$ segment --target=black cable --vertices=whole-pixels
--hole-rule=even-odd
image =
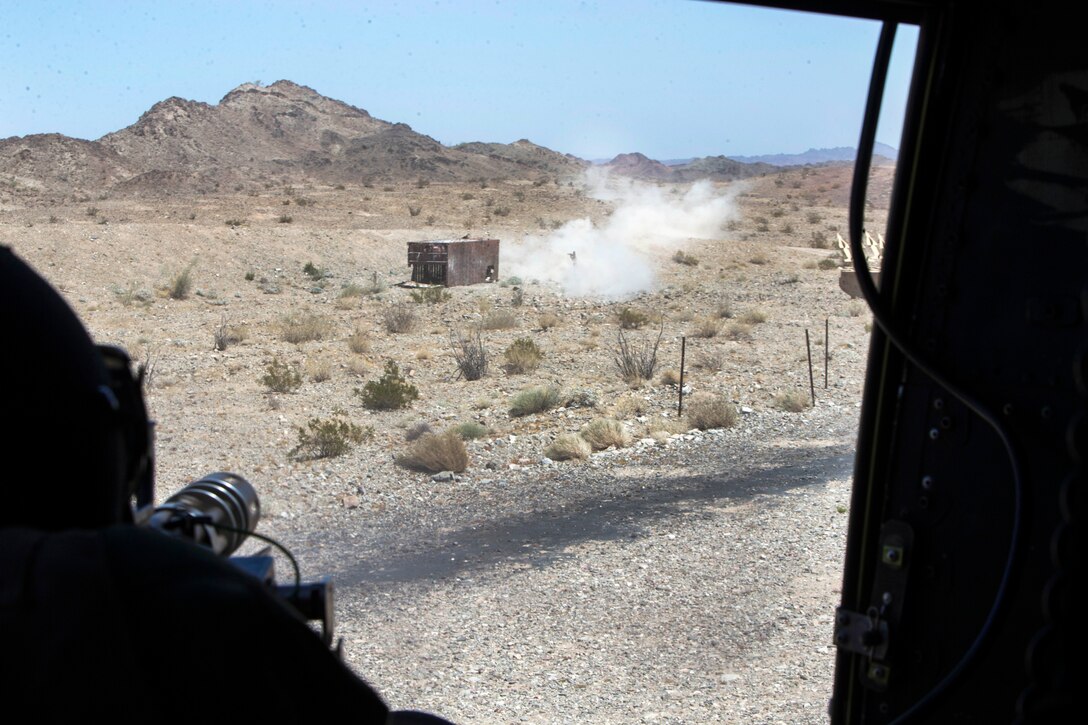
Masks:
[[[301,588],[301,581],[300,568],[296,559],[290,551],[276,540],[265,535],[215,522],[208,517],[190,517],[198,523],[210,525],[216,529],[245,535],[265,542],[277,548],[288,560],[292,567],[294,575],[294,596],[297,596]]]
[[[1012,440],[999,419],[984,406],[982,402],[951,381],[924,358],[894,325],[869,271],[861,241],[868,179],[880,110],[897,24],[893,22],[884,22],[879,38],[860,137],[851,190],[849,220],[850,247],[859,288],[877,323],[891,343],[898,348],[905,359],[966,406],[991,427],[1004,445],[1009,459],[1013,482],[1014,503],[1010,547],[1004,570],[992,606],[978,634],[958,662],[936,685],[893,721],[892,725],[905,722],[928,706],[957,680],[975,659],[992,630],[1007,597],[1021,536],[1023,487],[1020,459]]]

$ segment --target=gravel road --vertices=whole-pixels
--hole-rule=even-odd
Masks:
[[[857,409],[828,402],[801,415],[770,411],[745,415],[735,429],[677,436],[665,444],[605,452],[580,465],[534,465],[460,479],[446,496],[410,502],[384,515],[333,509],[322,520],[283,531],[309,569],[331,575],[337,586],[339,627],[349,663],[395,706],[427,709],[462,723],[668,722],[825,723],[835,654],[829,638],[841,576]]]

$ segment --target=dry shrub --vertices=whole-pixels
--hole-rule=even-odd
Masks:
[[[801,412],[809,407],[810,398],[797,391],[789,391],[779,394],[775,397],[774,402],[775,406],[781,410],[794,413]]]
[[[507,310],[495,310],[486,315],[481,323],[483,328],[489,330],[512,329],[518,326],[517,316],[512,312]]]
[[[456,431],[451,430],[439,434],[427,433],[411,443],[407,450],[396,457],[396,464],[409,469],[436,473],[445,471],[462,472],[468,467],[468,456],[464,441]]]
[[[638,329],[645,325],[650,319],[649,315],[633,307],[624,307],[617,315],[617,320],[621,328],[627,330]]]
[[[711,338],[717,336],[721,330],[722,324],[720,320],[712,317],[705,317],[699,319],[693,326],[689,333],[690,336],[700,338]]]
[[[680,381],[680,372],[674,369],[668,369],[663,371],[659,377],[659,382],[664,385],[678,385]]]
[[[409,442],[415,441],[424,435],[429,433],[433,433],[432,427],[426,422],[419,422],[409,427],[405,433],[405,440]]]
[[[244,325],[233,325],[229,323],[225,315],[224,315],[214,333],[213,338],[214,349],[218,351],[224,351],[230,346],[242,342],[248,338],[249,334],[248,328]]]
[[[673,256],[672,259],[674,262],[688,266],[697,266],[699,262],[698,258],[679,249]]]
[[[312,312],[291,313],[280,321],[280,330],[282,339],[287,342],[297,344],[303,342],[321,340],[329,334],[332,328],[331,320],[323,316]]]
[[[621,398],[613,405],[612,410],[614,417],[621,419],[627,419],[634,418],[645,415],[650,411],[650,403],[641,396],[633,395],[629,395]]]
[[[733,404],[722,395],[699,395],[694,397],[687,403],[685,413],[690,426],[703,430],[718,428],[729,428],[736,424],[738,417],[737,411]]]
[[[418,318],[414,310],[409,306],[402,304],[397,304],[386,308],[383,312],[383,323],[387,332],[392,333],[403,333],[410,332],[415,326]]]
[[[370,352],[372,347],[372,342],[369,331],[358,326],[353,333],[347,339],[347,343],[350,350],[356,354],[364,354]]]
[[[723,369],[725,361],[724,354],[720,349],[714,348],[701,350],[694,356],[693,361],[694,367],[714,372],[717,372]]]
[[[630,445],[631,437],[623,423],[613,419],[599,418],[593,420],[582,429],[581,436],[595,451],[606,449],[610,447],[622,448]]]
[[[621,326],[618,332],[617,348],[613,355],[613,359],[624,380],[630,383],[639,380],[652,380],[657,364],[657,354],[663,334],[663,322],[656,338],[652,343],[646,341],[640,346],[635,346],[628,341]]]
[[[373,372],[373,365],[364,358],[350,358],[345,365],[349,374],[358,377],[367,377]]]
[[[531,338],[517,338],[504,352],[505,368],[510,374],[518,374],[530,372],[538,368],[543,357],[543,353]]]
[[[562,320],[555,314],[546,312],[541,314],[538,319],[538,324],[541,329],[545,331],[558,326]]]
[[[745,342],[753,340],[751,325],[742,323],[733,323],[725,330],[725,337],[732,341]]]
[[[325,359],[311,359],[306,362],[304,369],[306,376],[313,382],[317,383],[326,381],[331,378],[331,365],[329,361]]]
[[[480,380],[487,373],[488,365],[488,355],[483,345],[480,330],[476,329],[472,333],[464,334],[451,333],[451,343],[455,360],[457,364],[459,377],[463,377],[468,381]]]
[[[750,325],[761,324],[767,320],[767,314],[761,310],[756,309],[752,310],[749,310],[742,315],[738,320],[742,323]]]
[[[770,263],[771,259],[764,254],[760,253],[755,255],[748,260],[750,264],[756,265],[760,266],[765,265]]]
[[[559,435],[545,450],[545,454],[549,459],[558,461],[567,460],[583,460],[589,457],[592,452],[590,444],[577,434],[565,433]]]
[[[733,317],[734,315],[730,302],[726,301],[722,301],[717,306],[715,313],[720,319],[728,319]]]

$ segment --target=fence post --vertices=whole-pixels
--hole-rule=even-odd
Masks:
[[[678,405],[677,415],[678,419],[682,415],[683,401],[684,374],[685,366],[686,336],[681,336],[681,354],[679,380]]]
[[[809,331],[806,327],[805,332],[806,345],[808,362],[808,369],[810,381],[810,391],[812,402],[812,406],[815,407],[815,394],[813,372]]]

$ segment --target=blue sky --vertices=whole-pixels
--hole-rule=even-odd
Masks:
[[[154,103],[172,95],[213,104],[242,82],[292,80],[393,122],[404,122],[446,144],[475,140],[509,142],[522,138],[591,160],[637,150],[658,159],[801,152],[811,147],[855,146],[879,26],[875,22],[686,0],[411,2],[176,0],[167,3],[0,0],[0,137],[55,132],[90,140],[131,124]],[[896,147],[916,32],[901,29],[878,140]]]

